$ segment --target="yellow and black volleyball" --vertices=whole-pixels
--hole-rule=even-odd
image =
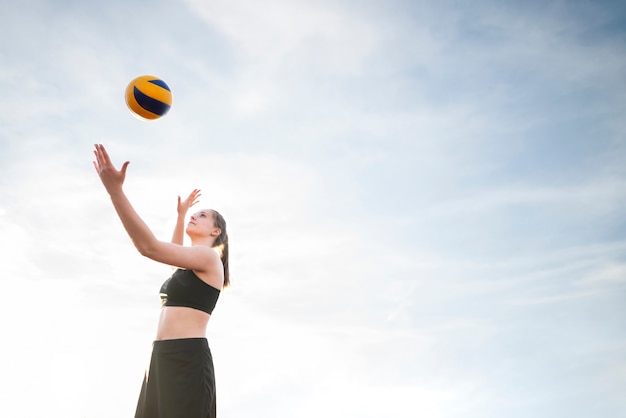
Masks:
[[[135,114],[141,118],[151,120],[157,119],[165,115],[169,110],[172,104],[172,95],[169,87],[164,81],[157,77],[149,75],[143,75],[132,80],[127,87],[125,93],[126,102],[130,110]]]

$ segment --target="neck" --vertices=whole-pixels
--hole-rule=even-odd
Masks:
[[[212,247],[214,242],[214,239],[206,238],[200,238],[190,237],[191,239],[192,246],[201,245]]]

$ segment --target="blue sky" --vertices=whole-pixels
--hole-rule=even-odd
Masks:
[[[626,256],[626,124],[626,9],[620,2],[450,1],[199,1],[78,2],[29,0],[0,3],[0,142],[0,247],[4,269],[2,314],[4,337],[1,360],[0,405],[14,417],[49,416],[87,418],[132,416],[158,318],[158,289],[171,270],[138,256],[126,236],[91,165],[93,142],[104,142],[117,164],[130,159],[126,192],[155,234],[168,240],[175,220],[176,196],[201,187],[201,206],[216,208],[227,218],[231,240],[232,288],[223,293],[207,332],[216,363],[220,417],[337,417],[516,418],[626,416]],[[126,83],[142,73],[161,76],[173,91],[174,103],[169,115],[148,123],[132,117],[123,101]]]

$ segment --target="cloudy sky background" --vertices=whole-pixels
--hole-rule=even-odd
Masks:
[[[103,142],[118,165],[130,159],[126,190],[135,207],[158,236],[169,240],[175,217],[176,197],[199,187],[204,192],[199,206],[219,209],[230,223],[232,288],[223,293],[207,331],[216,364],[219,417],[487,418],[626,417],[626,123],[626,8],[620,1],[404,1],[202,0],[81,2],[53,0],[0,1],[0,255],[2,262],[0,415],[15,417],[111,418],[132,416],[159,314],[158,288],[172,270],[141,257],[127,238],[91,165],[93,142]],[[126,83],[141,74],[159,75],[170,85],[175,100],[171,112],[159,121],[147,122],[134,119],[123,102]]]

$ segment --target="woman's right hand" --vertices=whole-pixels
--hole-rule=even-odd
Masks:
[[[185,200],[181,200],[181,196],[178,196],[178,204],[177,209],[178,215],[184,217],[186,214],[189,208],[198,203],[198,199],[201,195],[200,190],[198,189],[194,189]]]
[[[107,191],[111,196],[116,193],[122,191],[122,187],[125,179],[127,167],[130,162],[126,161],[122,166],[120,170],[117,170],[113,164],[106,150],[102,144],[94,144],[94,154],[96,159],[93,163],[94,167]]]

